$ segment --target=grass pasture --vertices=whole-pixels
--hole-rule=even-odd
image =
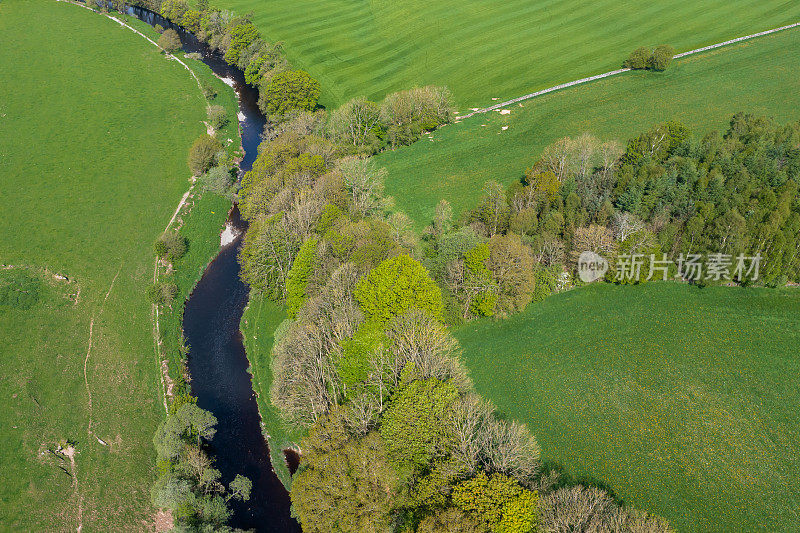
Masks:
[[[395,197],[398,208],[411,216],[420,227],[432,220],[435,205],[442,197],[450,201],[456,213],[476,206],[484,182],[493,179],[505,184],[521,178],[527,168],[533,164],[543,148],[558,138],[589,132],[604,140],[617,139],[622,143],[655,124],[672,119],[682,121],[700,136],[714,129],[725,131],[732,113],[741,111],[770,116],[782,122],[800,119],[800,81],[796,67],[800,58],[800,29],[794,29],[678,60],[665,73],[633,72],[548,94],[509,107],[511,114],[503,115],[496,111],[449,125],[410,146],[376,156],[375,163],[388,169],[386,193]]]
[[[651,2],[645,0],[584,2],[573,0],[549,0],[533,2],[522,0],[446,0],[435,2],[412,0],[401,2],[354,0],[220,0],[215,4],[242,13],[254,12],[254,21],[268,40],[283,41],[290,61],[321,80],[324,105],[333,106],[360,95],[378,101],[389,92],[425,84],[448,85],[463,113],[468,108],[491,105],[493,98],[507,99],[550,86],[617,68],[630,51],[639,46],[667,43],[685,51],[800,20],[800,4],[784,0],[708,0],[699,3],[674,0]]]
[[[3,410],[0,419],[0,457],[4,483],[0,491],[0,523],[3,529],[19,531],[74,531],[81,523],[84,531],[129,531],[150,529],[154,520],[148,492],[154,475],[152,435],[163,414],[151,329],[151,307],[144,293],[153,275],[153,242],[166,225],[189,182],[185,156],[192,141],[204,131],[205,103],[195,82],[178,63],[165,60],[151,44],[112,21],[74,5],[52,1],[6,0],[0,4],[0,67],[3,98],[0,102],[0,264],[24,266],[41,279],[40,300],[28,309],[0,304],[0,377]],[[69,462],[49,452],[61,438],[77,441],[74,479]],[[68,283],[53,277],[53,272],[70,278]]]
[[[672,283],[652,283],[639,286],[593,285],[554,296],[507,320],[474,322],[455,332],[464,349],[464,358],[479,392],[494,402],[503,415],[526,422],[540,441],[544,460],[561,465],[566,475],[606,486],[626,503],[665,516],[679,532],[796,531],[800,528],[797,479],[800,474],[800,394],[796,385],[800,339],[800,293],[796,290],[743,289],[720,287],[698,288]]]

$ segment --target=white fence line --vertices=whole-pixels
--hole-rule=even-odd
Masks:
[[[623,68],[597,75],[584,78],[561,84],[528,94],[484,108],[473,111],[471,113],[457,117],[457,120],[465,119],[475,115],[488,112],[502,108],[512,104],[536,97],[552,92],[577,85],[620,74],[632,70],[629,68]],[[800,22],[744,36],[674,55],[672,59],[677,59],[698,53],[778,32],[800,26]]]

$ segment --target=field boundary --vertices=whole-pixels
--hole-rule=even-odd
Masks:
[[[537,97],[546,94],[570,87],[613,76],[633,70],[628,67],[619,69],[557,85],[531,93],[484,108],[475,110],[470,113],[456,117],[456,120],[466,119],[478,114],[486,113],[491,111],[500,109],[509,105]],[[677,59],[736,43],[753,39],[800,26],[800,21],[792,24],[779,27],[725,41],[674,55],[672,59]]]

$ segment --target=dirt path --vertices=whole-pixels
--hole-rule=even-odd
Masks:
[[[169,376],[167,361],[162,357],[161,350],[160,320],[158,306],[154,304],[152,306],[154,347],[156,365],[159,372],[162,399],[165,412],[168,412],[168,405],[167,398],[172,395],[172,381]],[[187,202],[195,186],[196,182],[190,187],[183,196],[179,203],[170,220],[164,229],[164,233],[168,232]],[[159,264],[159,259],[156,258],[154,264],[153,279],[153,283],[158,282]]]
[[[457,120],[465,119],[476,115],[500,109],[519,102],[570,87],[613,76],[632,70],[628,68],[622,68],[616,70],[584,78],[561,84],[531,93],[484,108],[475,110],[468,114],[457,117]],[[672,59],[677,59],[699,53],[744,41],[768,35],[800,26],[800,22],[744,36],[674,55]]]
[[[85,386],[87,391],[89,419],[87,430],[88,435],[97,438],[92,431],[93,419],[93,407],[91,390],[88,379],[88,363],[90,358],[93,345],[93,337],[94,321],[102,314],[104,306],[123,267],[120,266],[110,285],[108,290],[97,312],[91,317],[90,322],[87,353],[84,360],[83,371]]]

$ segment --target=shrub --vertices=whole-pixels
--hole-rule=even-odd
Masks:
[[[160,258],[166,258],[168,261],[173,262],[181,258],[186,254],[188,246],[188,242],[186,238],[181,235],[177,232],[166,232],[160,236],[154,245],[156,255]]]
[[[623,67],[633,69],[644,69],[648,68],[650,59],[652,53],[650,49],[646,47],[640,47],[633,51],[623,64]]]
[[[675,51],[673,47],[669,45],[661,45],[656,47],[651,56],[648,63],[649,67],[657,71],[665,71],[669,66],[675,53]]]
[[[209,105],[207,108],[207,114],[210,124],[215,130],[219,130],[227,124],[228,120],[225,108],[220,105]]]
[[[312,110],[316,107],[321,91],[319,82],[311,77],[307,72],[300,70],[293,70],[280,73],[272,78],[260,92],[259,105],[266,114],[281,115],[293,110]]]
[[[208,100],[212,100],[217,97],[217,92],[215,88],[208,84],[203,83],[201,89],[205,98]]]
[[[171,306],[178,292],[178,288],[176,284],[172,282],[159,281],[150,286],[147,292],[148,297],[152,303],[162,306]]]
[[[157,23],[154,27],[154,29],[157,33],[161,34],[164,32],[164,28],[162,25],[158,24]]]
[[[420,309],[428,312],[436,318],[442,318],[443,308],[441,291],[421,263],[404,254],[384,261],[360,280],[354,292],[355,297],[364,313],[372,320],[383,323],[409,309]]]
[[[230,168],[225,165],[219,165],[211,168],[200,177],[204,190],[212,192],[220,196],[227,196],[231,191],[231,185],[233,184],[234,178]]]
[[[168,53],[173,53],[181,48],[182,44],[178,33],[172,29],[167,29],[162,33],[157,42],[158,46]]]
[[[214,165],[216,158],[218,152],[223,149],[222,144],[216,139],[206,134],[204,134],[195,141],[190,149],[187,163],[194,176],[198,176],[202,174]]]

